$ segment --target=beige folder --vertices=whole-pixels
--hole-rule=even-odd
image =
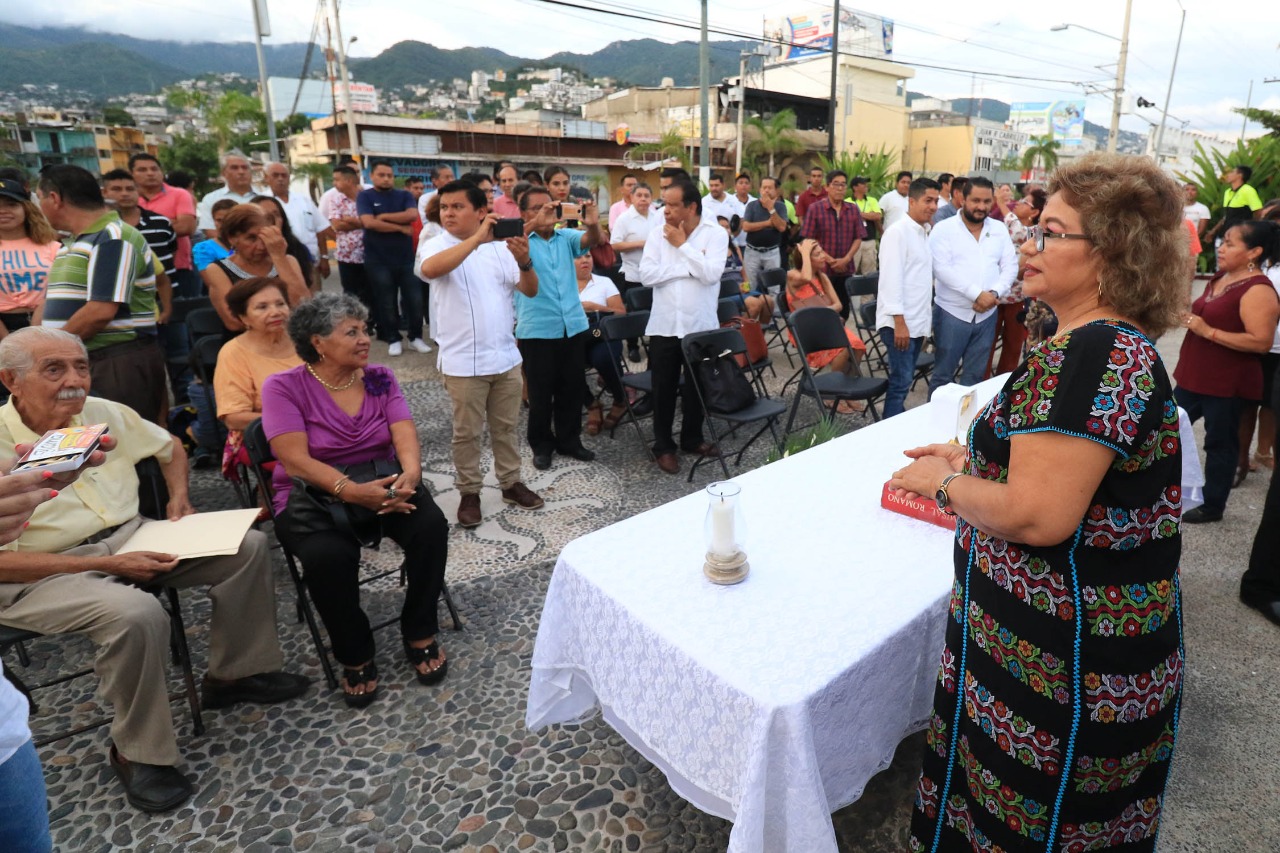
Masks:
[[[161,520],[151,521],[141,524],[117,554],[145,551],[174,555],[181,559],[208,556],[229,555],[237,553],[246,534],[259,513],[257,508],[200,513],[186,516],[177,521]]]

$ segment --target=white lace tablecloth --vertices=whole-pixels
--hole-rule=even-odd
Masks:
[[[902,449],[938,439],[926,406],[735,478],[741,485],[751,575],[739,586],[717,587],[703,578],[705,495],[698,492],[576,540],[564,549],[551,579],[533,656],[526,722],[530,729],[590,718],[599,707],[608,723],[666,775],[674,791],[702,810],[732,821],[730,853],[834,853],[837,848],[829,813],[859,798],[869,778],[888,766],[901,739],[925,725],[931,705],[952,576],[952,535],[946,530],[883,510],[878,503],[883,484],[903,461]],[[982,402],[999,390],[1003,377],[979,385]]]

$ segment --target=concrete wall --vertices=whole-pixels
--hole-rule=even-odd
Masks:
[[[903,162],[903,168],[924,172],[947,172],[964,175],[969,173],[973,166],[973,147],[974,127],[961,125],[909,129],[908,153]]]

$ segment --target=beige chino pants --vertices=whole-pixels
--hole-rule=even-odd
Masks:
[[[472,377],[444,376],[444,384],[452,402],[452,452],[455,469],[455,485],[461,495],[480,494],[483,482],[481,467],[483,428],[488,424],[493,452],[495,473],[501,489],[507,489],[521,481],[521,460],[518,443],[517,429],[523,386],[521,367],[517,365],[504,373]]]

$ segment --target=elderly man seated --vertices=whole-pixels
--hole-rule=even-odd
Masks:
[[[303,694],[310,681],[304,677],[281,672],[282,656],[276,633],[274,592],[266,540],[260,532],[250,530],[236,555],[184,559],[153,552],[116,554],[140,523],[136,462],[154,456],[159,461],[170,496],[167,514],[172,520],[194,512],[189,502],[185,452],[172,436],[122,404],[87,396],[90,384],[90,361],[80,338],[46,327],[28,327],[0,340],[0,378],[13,396],[0,410],[0,457],[13,454],[15,444],[35,442],[45,431],[74,425],[106,423],[116,443],[103,466],[84,471],[76,483],[36,509],[21,537],[0,549],[0,624],[45,633],[84,632],[98,647],[96,667],[102,693],[114,708],[110,761],[132,805],[147,812],[173,809],[193,794],[193,784],[174,766],[179,760],[166,683],[165,664],[170,634],[169,619],[157,599],[137,585],[208,586],[213,605],[208,670],[203,685],[203,706],[216,709],[237,702],[278,702]]]

